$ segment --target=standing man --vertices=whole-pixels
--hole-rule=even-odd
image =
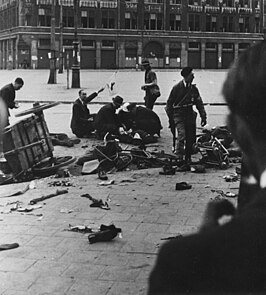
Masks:
[[[158,89],[157,82],[157,78],[156,74],[152,69],[148,60],[144,60],[141,65],[144,68],[145,72],[144,81],[145,79],[145,84],[141,86],[141,89],[145,91],[145,95],[144,99],[146,108],[153,110],[154,104],[156,100],[159,96],[159,94],[156,94],[154,90],[157,89]]]
[[[9,121],[8,117],[10,116],[9,109],[18,108],[18,104],[15,100],[16,93],[15,92],[23,87],[24,83],[23,79],[21,78],[16,78],[14,82],[15,83],[12,83],[8,84],[0,89],[0,96],[2,97],[6,107],[8,116],[7,116],[5,124],[5,128],[8,124],[9,126]]]
[[[166,110],[170,120],[173,122],[178,133],[177,136],[176,148],[175,152],[177,156],[179,161],[184,161],[183,157],[185,156],[186,165],[191,163],[192,148],[196,138],[196,119],[197,113],[193,109],[193,105],[196,105],[196,107],[199,112],[201,119],[201,126],[206,125],[207,121],[207,116],[204,107],[203,102],[200,96],[198,89],[195,84],[192,84],[194,77],[193,69],[190,67],[184,67],[181,72],[181,76],[184,78],[172,88],[171,92],[167,101]]]
[[[72,115],[71,124],[70,126],[73,133],[74,134],[79,138],[86,137],[90,136],[93,131],[95,130],[94,126],[94,122],[95,114],[90,114],[90,112],[87,106],[87,104],[93,100],[98,94],[104,90],[104,87],[95,92],[90,95],[88,97],[86,93],[83,89],[79,90],[79,98],[74,102],[72,110]]]

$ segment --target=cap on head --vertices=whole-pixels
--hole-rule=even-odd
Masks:
[[[117,96],[114,97],[113,100],[114,103],[121,106],[123,103],[123,98],[117,95]]]
[[[141,64],[143,66],[149,66],[150,64],[151,63],[147,60],[143,60]]]
[[[186,77],[194,70],[190,67],[184,67],[181,72],[181,76]]]

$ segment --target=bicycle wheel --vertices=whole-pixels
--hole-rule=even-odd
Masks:
[[[128,167],[131,162],[132,162],[133,158],[131,154],[129,153],[124,153],[120,152],[118,157],[116,161],[115,165],[118,171],[122,171],[123,170],[127,167]]]
[[[45,159],[38,164],[33,167],[32,169],[32,173],[37,176],[42,176],[40,177],[48,176],[54,174],[58,171],[59,168],[70,165],[76,161],[76,158],[71,156],[64,156],[66,157],[61,157],[51,158]]]

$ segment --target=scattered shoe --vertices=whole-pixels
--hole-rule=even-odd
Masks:
[[[113,224],[108,226],[102,224],[99,232],[90,234],[88,237],[89,242],[92,244],[92,243],[109,241],[113,240],[118,234],[122,232],[121,228],[116,228]]]
[[[11,244],[0,244],[0,251],[14,249],[14,248],[18,248],[19,246],[19,244],[17,243],[13,243]]]
[[[193,186],[189,184],[186,182],[179,182],[181,183],[176,183],[176,190],[185,190],[193,188],[191,187]]]

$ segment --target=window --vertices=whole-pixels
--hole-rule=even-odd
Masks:
[[[189,0],[189,5],[199,5],[199,0]]]
[[[209,32],[216,32],[217,30],[217,20],[216,16],[207,15],[206,18],[206,31]]]
[[[206,0],[206,5],[209,6],[216,6],[217,4],[216,0]]]
[[[227,32],[233,32],[233,17],[231,16],[224,16],[223,19],[223,24],[222,31]]]
[[[192,31],[200,31],[200,15],[196,14],[189,14],[189,30]]]
[[[105,28],[110,29],[115,28],[115,19],[114,12],[112,11],[107,10],[103,10],[102,13],[102,28]]]
[[[32,26],[32,16],[30,14],[26,14],[25,17],[25,26]]]
[[[222,46],[223,51],[224,50],[233,51],[234,45],[235,44],[229,43],[223,43]]]
[[[173,4],[171,5],[176,4],[181,4],[181,0],[170,0],[170,4]]]
[[[161,13],[156,14],[154,13],[145,13],[144,16],[144,29],[149,30],[162,30],[163,28],[163,18]]]
[[[242,7],[249,8],[250,7],[250,3],[249,2],[251,1],[247,0],[239,0],[239,6]]]
[[[249,48],[250,46],[250,44],[248,43],[239,43],[239,50],[244,50]]]
[[[200,49],[200,43],[198,42],[189,42],[188,45],[189,50],[190,49],[195,49],[193,50],[197,49]]]
[[[39,42],[39,46],[42,47],[49,47],[50,45],[50,41],[51,43],[50,39],[40,39]]]
[[[251,31],[249,29],[249,17],[240,17],[239,20],[239,28],[240,32],[247,32]]]
[[[110,40],[103,40],[102,43],[102,47],[113,48],[115,47],[115,45],[114,41]]]
[[[45,9],[39,9],[38,12],[38,26],[49,26],[47,27],[51,26],[51,9],[47,8]]]
[[[217,44],[212,42],[207,42],[206,45],[206,49],[211,50],[217,50]]]
[[[234,7],[234,0],[223,0],[222,4],[223,2],[223,6],[232,7]]]
[[[88,27],[91,28],[95,28],[95,11],[89,11],[88,14]]]
[[[126,12],[125,15],[125,28],[128,29],[137,29],[137,13],[135,12]]]
[[[83,47],[94,47],[94,41],[92,40],[82,40],[81,42]]]
[[[170,15],[170,30],[176,31],[180,31],[181,29],[181,15],[171,14]]]
[[[81,11],[81,25],[83,28],[87,28],[88,26],[88,22],[87,11]]]
[[[63,14],[63,26],[66,27],[74,27],[74,13],[73,9],[64,9]]]

